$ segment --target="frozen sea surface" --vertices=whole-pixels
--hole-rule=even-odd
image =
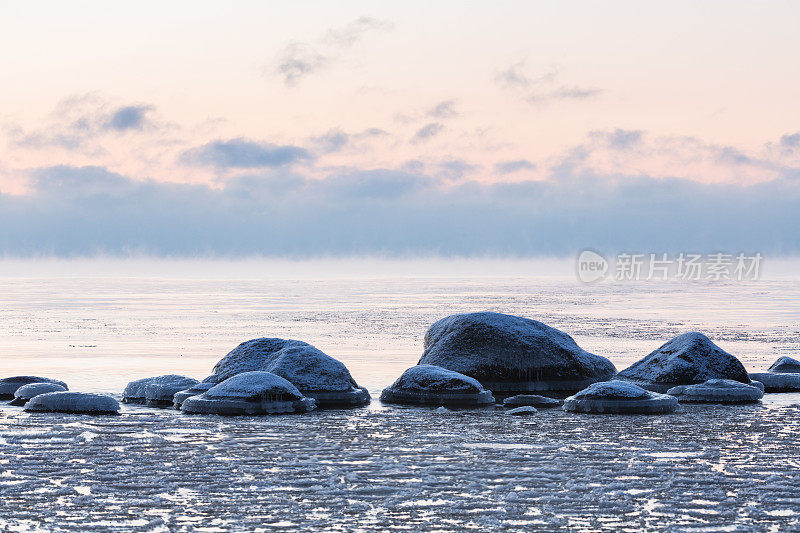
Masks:
[[[392,530],[550,530],[559,525],[575,531],[664,529],[675,531],[784,531],[800,529],[800,455],[796,450],[800,426],[800,394],[790,394],[760,406],[708,407],[682,406],[677,414],[660,416],[575,415],[549,409],[526,418],[507,417],[503,408],[457,411],[399,407],[313,412],[308,414],[252,418],[223,418],[124,406],[122,416],[101,418],[31,414],[4,405],[0,413],[0,529],[159,531],[289,530],[304,529],[351,531]]]
[[[0,404],[0,530],[200,531],[329,529],[334,530],[551,530],[560,525],[572,530],[779,531],[800,530],[800,394],[767,394],[762,404],[749,406],[681,406],[676,414],[659,416],[578,415],[544,409],[529,417],[506,417],[504,408],[457,410],[372,405],[362,409],[255,418],[204,417],[125,404],[119,417],[39,414]],[[248,272],[157,265],[147,274],[84,273],[70,266],[57,275],[30,274],[26,266],[0,279],[0,375],[40,374],[66,380],[71,390],[119,395],[128,381],[171,372],[203,379],[216,361],[243,340],[264,336],[301,339],[342,361],[375,398],[421,356],[423,334],[431,323],[452,313],[489,310],[531,317],[570,333],[584,350],[609,357],[620,370],[681,332],[698,330],[743,361],[749,371],[764,370],[782,354],[800,358],[800,282],[789,278],[748,283],[601,283],[587,286],[568,279],[516,276],[413,276],[408,274],[318,278],[278,276],[259,268]]]

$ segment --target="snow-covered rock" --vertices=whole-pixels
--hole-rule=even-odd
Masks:
[[[670,396],[674,396],[681,402],[716,403],[750,403],[759,401],[763,396],[763,392],[756,386],[742,383],[738,381],[725,379],[712,379],[699,384],[675,386],[667,391]]]
[[[25,408],[26,411],[69,413],[98,415],[107,414],[118,414],[120,407],[119,403],[112,397],[104,395],[74,392],[51,392],[34,396],[27,404]]]
[[[610,381],[592,384],[582,391],[565,399],[563,406],[564,411],[589,413],[650,414],[660,414],[674,412],[678,406],[678,402],[674,397],[649,391],[632,383],[621,381]]]
[[[486,390],[477,380],[463,374],[432,365],[422,364],[407,369],[390,387],[383,390],[381,397],[381,402],[392,403],[438,405],[487,405],[495,402],[491,392]]]
[[[187,389],[175,393],[173,397],[173,408],[179,409],[186,399],[193,396],[198,396],[206,392],[216,384],[218,384],[214,380],[210,381],[203,381],[196,384]]]
[[[758,373],[749,373],[750,379],[763,384],[765,392],[769,393],[788,392],[796,392],[800,391],[800,373],[776,372],[762,372]]]
[[[6,378],[0,379],[0,400],[12,400],[17,390],[22,386],[33,383],[55,383],[63,386],[66,391],[68,389],[67,385],[62,381],[49,378],[34,376],[15,376]]]
[[[285,378],[296,386],[304,396],[314,398],[320,407],[339,406],[357,406],[369,403],[370,397],[366,389],[357,385],[344,364],[309,344],[301,341],[272,338],[258,338],[241,343],[215,365],[212,376],[203,381],[219,383],[226,379],[242,372],[255,371],[269,372]]]
[[[424,352],[419,363],[435,365],[476,378],[484,387],[497,393],[521,393],[544,390],[577,391],[594,382],[607,380],[616,374],[615,366],[606,358],[589,353],[579,347],[568,334],[531,319],[491,312],[479,312],[449,316],[434,323],[427,331],[424,342]]]
[[[800,373],[800,361],[787,356],[783,356],[778,358],[768,370],[769,372],[782,373]]]
[[[272,373],[260,371],[250,371],[237,374],[212,387],[201,395],[186,398],[181,405],[181,410],[188,413],[198,413],[228,415],[254,415],[280,413],[306,412],[315,409],[315,400],[304,397],[294,385],[285,379]]]
[[[52,392],[66,391],[67,389],[63,386],[57,383],[45,383],[30,383],[19,388],[15,393],[14,398],[10,403],[11,405],[18,406],[23,406],[31,399],[37,395]]]
[[[534,414],[537,412],[536,408],[532,406],[520,406],[506,411],[506,414],[510,415],[521,416],[526,416]]]
[[[503,400],[503,404],[508,407],[527,406],[542,408],[556,407],[561,405],[562,401],[556,399],[538,395],[514,395]]]
[[[721,349],[702,333],[696,332],[689,332],[674,338],[618,374],[617,378],[632,382],[652,391],[665,392],[674,386],[702,383],[710,379],[730,379],[744,383],[749,383],[750,379],[743,365],[737,358]]]
[[[184,390],[198,383],[197,380],[183,376],[182,375],[165,375],[140,379],[129,383],[124,390],[122,399],[123,403],[132,403],[145,404],[156,407],[161,407],[172,406],[173,402],[172,397],[176,392]]]

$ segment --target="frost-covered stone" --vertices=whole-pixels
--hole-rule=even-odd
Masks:
[[[678,402],[674,397],[649,391],[632,383],[621,381],[610,381],[593,384],[576,394],[565,399],[563,406],[564,411],[589,413],[630,414],[660,414],[674,412],[678,406]]]
[[[161,407],[172,406],[173,402],[172,397],[175,393],[186,389],[198,383],[195,379],[173,374],[140,379],[129,383],[124,390],[122,399],[123,403],[130,403],[145,404],[156,407]]]
[[[716,403],[750,403],[759,401],[763,396],[763,392],[756,386],[742,383],[738,381],[725,379],[712,379],[700,384],[686,385],[674,387],[668,390],[667,394],[674,396],[681,402]]]
[[[763,384],[765,392],[769,393],[788,392],[800,392],[800,373],[764,372],[762,373],[750,373],[749,376],[753,383],[759,382]]]
[[[186,398],[180,408],[183,412],[227,415],[251,415],[305,412],[315,409],[315,400],[304,397],[294,385],[285,379],[272,373],[260,371],[251,371],[237,374],[215,385],[201,395]]]
[[[800,361],[787,356],[783,356],[778,358],[768,370],[769,372],[782,373],[800,373]]]
[[[721,349],[702,333],[692,332],[677,336],[618,374],[618,378],[633,382],[647,389],[658,392],[665,392],[674,386],[702,383],[710,379],[730,379],[744,383],[749,383],[750,379],[743,365],[737,358]]]
[[[542,390],[577,391],[594,382],[607,380],[617,373],[614,365],[607,359],[587,352],[579,347],[568,334],[531,319],[491,312],[452,315],[438,321],[425,334],[424,351],[419,363],[435,365],[476,378],[486,388],[497,393],[522,393]]]
[[[52,392],[66,391],[67,389],[63,386],[56,383],[46,383],[30,383],[19,388],[15,393],[14,398],[10,403],[11,405],[18,406],[23,406],[31,399],[37,395]]]
[[[74,392],[52,392],[34,396],[27,404],[25,411],[69,413],[98,415],[109,414],[118,414],[120,407],[119,403],[113,398],[105,395]]]
[[[194,396],[198,396],[206,392],[216,384],[216,381],[207,381],[203,381],[198,383],[187,389],[175,393],[173,397],[173,408],[179,409],[184,401],[188,398]]]
[[[484,389],[482,385],[475,379],[465,375],[433,365],[421,364],[408,369],[389,387],[382,392],[381,402],[392,403],[438,405],[487,405],[495,402],[491,392]]]
[[[220,382],[239,373],[251,371],[261,371],[273,373],[286,379],[295,385],[304,396],[314,398],[320,406],[357,406],[369,403],[370,397],[366,389],[357,385],[344,364],[309,344],[301,341],[272,338],[258,338],[241,343],[216,364],[212,376],[203,381]]]
[[[66,391],[68,389],[67,385],[62,381],[49,378],[34,376],[15,376],[6,378],[0,379],[0,400],[12,400],[17,390],[22,386],[33,383],[55,383],[63,386]]]
[[[527,406],[542,408],[556,407],[562,404],[561,400],[538,395],[515,395],[503,400],[503,404],[508,407]]]
[[[526,416],[534,414],[538,411],[534,406],[520,406],[506,411],[506,414],[510,415],[521,416]]]

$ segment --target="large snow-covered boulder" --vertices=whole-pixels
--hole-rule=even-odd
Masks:
[[[29,400],[38,395],[51,392],[58,392],[68,390],[63,386],[56,383],[45,383],[30,383],[19,388],[15,393],[14,398],[10,403],[11,405],[18,406],[24,406]]]
[[[750,379],[743,365],[737,358],[721,349],[702,333],[696,332],[689,332],[674,338],[618,374],[617,378],[632,382],[652,391],[665,392],[674,386],[702,383],[710,379],[730,379],[744,383],[749,383]]]
[[[49,378],[34,376],[14,376],[0,379],[0,400],[12,400],[17,390],[22,386],[33,383],[55,383],[63,386],[66,391],[68,389],[67,385],[62,381]]]
[[[564,411],[603,414],[661,414],[674,412],[678,406],[678,402],[674,397],[649,391],[634,384],[622,381],[612,381],[593,384],[576,394],[565,399],[563,406]]]
[[[212,387],[203,394],[186,398],[181,405],[181,410],[188,413],[197,413],[227,415],[251,415],[306,412],[315,409],[315,400],[304,397],[296,387],[284,378],[268,372],[258,371],[251,371],[237,374]]]
[[[258,338],[241,343],[215,365],[212,376],[203,381],[218,383],[241,372],[256,371],[269,372],[285,378],[296,386],[304,396],[314,398],[321,407],[364,405],[370,401],[370,396],[366,389],[357,385],[345,365],[311,345],[302,341],[273,338]]]
[[[535,320],[492,312],[480,312],[448,316],[434,323],[427,331],[424,342],[424,352],[419,363],[435,365],[476,378],[486,388],[496,393],[513,394],[544,390],[559,391],[578,391],[595,382],[607,380],[616,374],[615,366],[606,358],[589,353],[579,347],[569,335]]]
[[[680,402],[713,403],[750,403],[759,401],[763,396],[763,392],[759,387],[733,380],[723,379],[712,379],[703,383],[697,384],[676,386],[666,392],[671,396],[675,396]]]
[[[172,406],[173,402],[172,398],[176,392],[184,390],[197,384],[197,380],[183,376],[171,374],[140,379],[129,383],[124,390],[122,399],[123,403],[130,403],[145,404],[156,407],[161,407]]]
[[[800,361],[787,356],[782,356],[773,363],[768,370],[769,372],[782,373],[800,373]]]
[[[538,395],[514,395],[503,400],[503,404],[507,407],[529,406],[539,408],[547,408],[556,407],[562,405],[562,401],[556,399]]]
[[[475,379],[465,375],[433,365],[421,364],[408,369],[389,387],[384,390],[381,395],[381,402],[392,403],[437,405],[487,405],[495,402],[491,392],[484,389],[482,385]]]
[[[120,407],[119,403],[112,397],[104,395],[74,392],[51,392],[34,396],[27,404],[25,408],[26,411],[68,413],[98,415],[113,414],[118,414]]]

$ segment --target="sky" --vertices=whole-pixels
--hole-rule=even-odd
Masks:
[[[370,255],[407,256],[518,256],[568,255],[586,247],[612,251],[743,251],[795,256],[800,250],[800,70],[800,4],[793,2],[576,2],[136,2],[0,2],[0,254],[7,257],[111,255],[296,257]]]

